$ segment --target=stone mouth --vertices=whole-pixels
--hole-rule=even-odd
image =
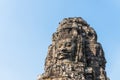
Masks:
[[[59,55],[59,59],[63,59],[61,60],[65,59],[69,59],[70,54],[69,56],[69,54],[71,53],[60,52]]]
[[[69,54],[71,53],[59,52],[58,55],[57,60],[58,58],[58,62],[59,61],[62,63],[71,63],[70,55]]]

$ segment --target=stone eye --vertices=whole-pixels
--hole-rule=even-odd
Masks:
[[[58,48],[61,48],[62,44],[58,44]]]
[[[67,42],[69,43],[66,43],[66,47],[70,47],[71,46],[71,42]]]

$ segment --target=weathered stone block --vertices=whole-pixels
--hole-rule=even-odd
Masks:
[[[100,43],[98,42],[97,41],[97,35],[94,29],[87,24],[87,22],[80,17],[75,17],[73,18],[66,18],[62,21],[61,21],[57,30],[53,35],[52,39],[52,43],[49,47],[48,50],[48,54],[46,58],[45,65],[45,71],[42,75],[38,77],[38,80],[108,80],[106,74],[105,70],[106,60],[104,54],[104,52]]]

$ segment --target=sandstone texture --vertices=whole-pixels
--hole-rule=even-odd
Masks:
[[[48,53],[45,62],[45,72],[41,75],[39,75],[38,80],[109,80],[106,75],[105,67],[106,63],[106,59],[105,58],[103,49],[100,43],[98,42],[97,41],[97,35],[94,29],[84,20],[80,17],[74,17],[72,18],[68,18],[62,19],[64,20],[60,22],[56,32],[52,34],[52,43],[48,48]]]

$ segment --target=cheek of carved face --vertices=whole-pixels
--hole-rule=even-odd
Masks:
[[[58,51],[60,51],[64,53],[70,53],[74,52],[75,47],[75,43],[70,39],[64,39],[66,40],[62,40],[58,42],[58,46],[57,47]]]

